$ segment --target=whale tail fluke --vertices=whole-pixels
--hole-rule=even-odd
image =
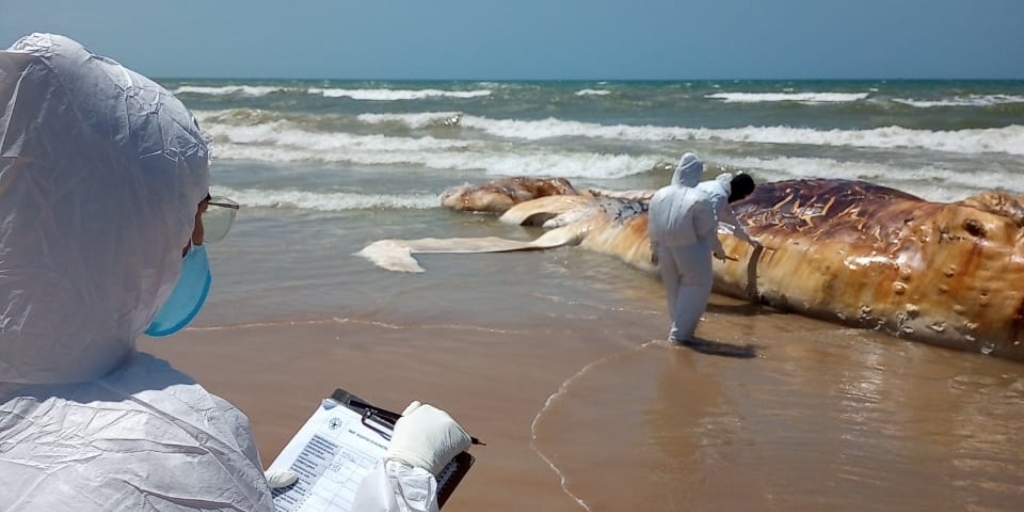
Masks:
[[[399,240],[379,240],[368,245],[354,255],[364,257],[379,267],[396,272],[420,273],[425,271],[412,255],[410,248]]]
[[[428,238],[413,240],[381,240],[371,243],[355,254],[368,260],[384,269],[399,272],[420,273],[425,271],[412,254],[471,254],[539,250],[579,244],[582,238],[583,232],[573,226],[566,227],[547,231],[535,240],[530,241],[514,240],[497,237],[465,238]]]

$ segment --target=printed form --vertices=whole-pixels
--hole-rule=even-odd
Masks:
[[[389,442],[372,429],[363,425],[360,414],[332,400],[325,400],[278,456],[269,469],[273,471],[289,469],[300,475],[298,481],[290,487],[273,491],[273,499],[276,512],[350,512],[354,495],[363,478],[383,456]]]

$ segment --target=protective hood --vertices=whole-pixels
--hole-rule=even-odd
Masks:
[[[730,173],[723,173],[716,176],[715,181],[722,189],[722,190],[727,198],[730,195],[732,190],[732,185],[731,183],[734,176]]]
[[[708,197],[716,211],[720,211],[723,206],[728,204],[727,201],[731,191],[731,187],[732,174],[728,173],[719,174],[714,180],[702,181],[695,188],[701,191]]]
[[[208,148],[194,118],[184,106],[162,87],[106,58],[94,55],[75,41],[58,35],[32,34],[0,54],[0,176],[0,290],[0,383],[52,384],[86,381],[103,375],[134,350],[135,342],[171,291],[181,267],[182,253],[193,229],[196,207],[208,192]]]
[[[701,182],[695,187],[705,193],[710,199],[717,210],[726,204],[732,188],[731,181],[734,176],[730,173],[724,173],[719,175],[713,180]]]
[[[671,184],[678,186],[693,187],[697,185],[704,170],[703,162],[694,154],[687,152],[681,158],[672,176]]]
[[[685,153],[681,159],[674,173],[671,184],[660,189],[652,196],[648,211],[648,234],[651,240],[664,247],[678,247],[711,242],[715,232],[714,204],[707,186],[717,187],[718,181],[698,183],[703,170],[703,162],[692,153]]]

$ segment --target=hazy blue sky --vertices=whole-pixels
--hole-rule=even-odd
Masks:
[[[63,33],[141,73],[156,77],[220,77],[490,79],[688,79],[711,78],[1024,78],[1024,0],[511,0],[500,2],[484,0],[175,0],[171,1],[57,0],[0,0],[0,46],[6,47],[19,36],[35,31]]]

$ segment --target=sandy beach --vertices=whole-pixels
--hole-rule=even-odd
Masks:
[[[517,510],[524,506],[547,511],[578,510],[578,505],[563,492],[557,474],[533,448],[531,426],[549,398],[570,377],[595,358],[616,352],[614,340],[594,344],[602,332],[570,333],[563,325],[519,331],[444,325],[406,326],[362,321],[328,320],[190,330],[169,343],[147,342],[142,348],[166,359],[242,409],[250,417],[264,463],[267,467],[320,401],[337,387],[348,389],[381,406],[400,410],[413,398],[445,408],[472,434],[487,444],[471,449],[478,461],[444,510]]]
[[[521,328],[494,328],[469,321],[403,324],[364,318],[339,318],[191,328],[173,340],[144,342],[142,348],[165,358],[244,410],[251,420],[265,466],[269,464],[318,403],[338,386],[386,407],[399,410],[413,398],[433,403],[451,412],[470,433],[488,444],[471,449],[478,461],[444,509],[449,511],[530,509],[552,511],[642,509],[649,510],[945,510],[1014,510],[1024,496],[1024,453],[1016,427],[1024,417],[1018,406],[1024,392],[1024,374],[1018,364],[921,345],[752,307],[716,296],[698,332],[710,341],[700,351],[653,342],[666,319],[658,312],[614,311],[545,323],[526,317]]]

